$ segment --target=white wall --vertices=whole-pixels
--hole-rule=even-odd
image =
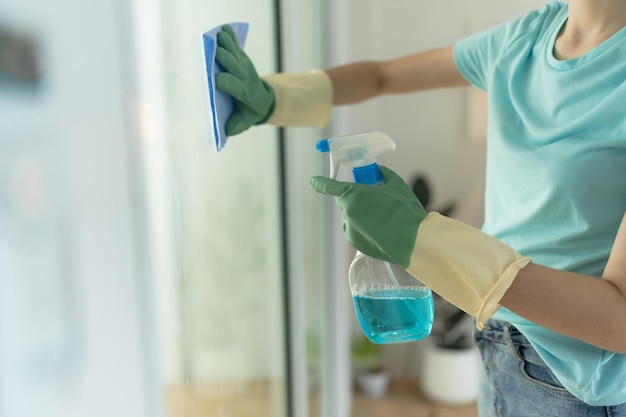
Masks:
[[[358,105],[337,109],[333,115],[333,132],[337,135],[369,130],[380,130],[389,134],[397,142],[397,151],[381,158],[380,162],[391,167],[409,182],[419,173],[425,174],[430,180],[433,190],[431,209],[436,209],[451,201],[455,201],[458,207],[453,216],[474,226],[480,226],[483,218],[483,199],[485,168],[485,144],[468,139],[467,102],[473,88],[464,88],[378,98]],[[413,0],[395,0],[388,2],[373,0],[346,0],[332,5],[332,66],[360,60],[384,60],[428,49],[450,45],[461,38],[498,22],[515,18],[546,3],[541,0],[521,1],[507,0],[445,0],[435,1]],[[419,361],[414,345],[402,346],[391,347],[394,373],[413,376],[419,371]],[[338,233],[338,241],[344,238]],[[359,331],[356,324],[353,331]]]

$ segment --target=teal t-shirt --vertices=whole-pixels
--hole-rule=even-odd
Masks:
[[[626,28],[582,56],[567,60],[557,60],[553,54],[554,41],[568,16],[567,4],[553,2],[519,19],[505,23],[462,40],[455,45],[454,55],[457,68],[470,83],[487,92],[489,107],[484,231],[506,243],[537,264],[597,277],[602,275],[620,223],[626,211]],[[542,328],[502,307],[492,318],[512,323],[529,339],[543,359],[567,389],[582,400],[593,405],[612,405],[626,402],[626,356],[606,351]]]

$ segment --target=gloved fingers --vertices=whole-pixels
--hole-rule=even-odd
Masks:
[[[235,56],[229,51],[225,48],[219,46],[216,51],[216,55],[215,59],[226,72],[228,72],[241,79],[245,78],[245,71],[236,56]]]
[[[389,184],[399,180],[403,182],[405,181],[396,173],[392,170],[383,165],[379,165],[379,167],[383,181],[385,184]]]
[[[348,244],[355,249],[369,256],[380,260],[396,262],[380,250],[375,242],[361,231],[361,228],[356,225],[354,221],[349,221],[345,212],[343,213],[343,226],[344,236]]]
[[[240,102],[246,103],[248,96],[245,84],[241,80],[229,73],[225,73],[216,74],[215,81],[216,87],[220,90],[232,96],[236,100]]]
[[[362,250],[361,249],[358,244],[359,240],[355,238],[356,233],[355,233],[351,224],[346,218],[345,213],[343,216],[343,222],[342,226],[345,238],[347,243],[352,247],[358,250]]]
[[[239,58],[241,52],[241,48],[239,46],[236,35],[231,27],[227,25],[222,27],[222,31],[217,33],[216,37],[218,45],[224,48],[234,55],[234,56]]]
[[[426,214],[424,207],[415,194],[407,184],[402,177],[387,167],[378,165],[379,167],[384,184],[383,186],[388,190],[393,190],[394,195],[398,198],[403,195],[403,199],[415,202],[415,209],[424,214]]]
[[[236,34],[232,26],[228,25],[223,25],[221,30],[227,33],[234,39],[236,39]]]
[[[238,110],[235,110],[228,119],[226,124],[225,129],[227,135],[232,136],[239,134],[248,129],[251,126],[245,122],[246,119],[242,112]]]
[[[328,195],[332,195],[337,197],[345,193],[352,185],[351,183],[343,182],[336,181],[326,177],[320,176],[316,176],[310,179],[310,185],[313,190],[319,193]]]

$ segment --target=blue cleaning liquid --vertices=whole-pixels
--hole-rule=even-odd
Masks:
[[[400,343],[421,340],[427,337],[431,332],[434,316],[434,307],[431,291],[427,288],[404,289],[390,288],[365,291],[361,294],[357,294],[353,298],[358,318],[365,334],[372,342],[381,344]]]

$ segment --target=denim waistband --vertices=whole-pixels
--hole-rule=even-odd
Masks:
[[[477,336],[485,339],[489,339],[496,343],[501,343],[505,344],[512,343],[516,345],[531,345],[527,338],[514,326],[507,322],[506,322],[491,319],[486,322],[483,330],[481,331],[475,330]]]

